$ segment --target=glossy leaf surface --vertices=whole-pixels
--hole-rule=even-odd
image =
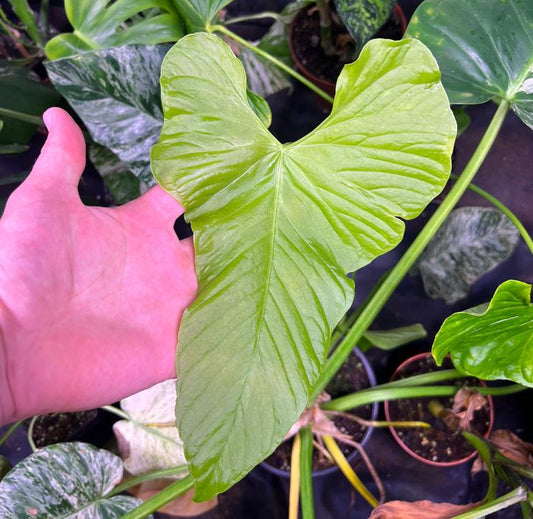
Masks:
[[[427,0],[416,10],[405,35],[418,38],[428,46],[438,61],[442,74],[442,80],[452,104],[479,104],[493,99],[504,98],[511,102],[512,108],[527,125],[533,128],[533,14],[533,3],[529,0]]]
[[[519,281],[509,280],[498,287],[488,307],[483,306],[454,314],[446,319],[436,337],[431,351],[439,365],[449,352],[453,363],[460,372],[487,380],[507,379],[533,388],[533,306],[530,301],[531,285]]]
[[[210,24],[221,9],[228,5],[233,0],[172,0],[185,22],[188,32],[205,31],[208,24]]]
[[[509,218],[498,209],[479,207],[465,207],[453,210],[420,257],[417,266],[423,280],[425,291],[430,297],[443,299],[449,304],[457,302],[466,297],[473,283],[478,279],[508,259],[512,253],[519,239],[519,232]]]
[[[167,55],[162,67],[162,93],[165,121],[160,141],[152,150],[152,168],[159,183],[183,204],[194,231],[199,292],[179,326],[177,424],[196,483],[196,498],[203,501],[228,488],[274,449],[303,411],[312,385],[324,365],[332,330],[348,308],[353,298],[353,281],[345,276],[395,246],[401,239],[405,225],[399,218],[414,218],[442,188],[447,180],[456,126],[433,58],[424,46],[415,40],[398,42],[375,40],[367,45],[359,60],[342,71],[331,115],[311,133],[295,143],[283,145],[272,136],[247,104],[245,71],[228,46],[215,36],[200,33],[183,37]]]
[[[161,63],[168,48],[166,45],[148,46],[139,45],[100,50],[50,62],[46,66],[50,77],[56,88],[68,101],[86,125],[94,141],[108,148],[124,162],[136,176],[148,185],[153,185],[154,181],[150,170],[149,159],[150,148],[157,140],[161,127],[163,117],[160,104],[159,76]]]
[[[126,470],[133,475],[137,475],[159,469],[170,468],[186,465],[182,443],[175,425],[175,413],[176,395],[175,380],[167,380],[121,401],[121,408],[130,416],[132,420],[121,420],[115,423],[113,427]]]
[[[140,44],[151,45],[177,41],[184,33],[184,26],[176,8],[170,0],[65,0],[65,10],[69,21],[75,32],[61,34],[51,39],[46,46],[45,51],[49,59],[53,60],[70,56],[84,52],[124,45]]]
[[[427,333],[423,325],[417,323],[412,325],[386,330],[367,330],[364,335],[360,345],[359,346],[362,351],[366,351],[373,346],[386,351],[391,350],[417,340],[427,337]]]
[[[334,0],[335,7],[339,15],[357,44],[359,50],[369,39],[373,37],[390,16],[396,0]]]
[[[28,517],[72,519],[86,517],[93,519],[111,519],[118,518],[143,503],[138,499],[125,496],[117,496],[107,499],[103,497],[122,480],[122,464],[121,459],[109,452],[84,443],[63,443],[40,449],[15,466],[0,482],[0,518],[24,518]]]

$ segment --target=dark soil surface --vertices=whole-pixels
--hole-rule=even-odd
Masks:
[[[354,352],[352,353],[346,362],[325,390],[332,398],[340,397],[370,386],[368,375],[362,363]],[[292,439],[281,444],[271,456],[266,459],[267,464],[288,472],[290,471]],[[352,437],[355,442],[362,442],[368,428],[344,417],[334,417],[332,419],[339,431]],[[318,451],[314,449],[313,454],[312,470],[317,471],[329,468],[334,465]],[[369,405],[358,408],[354,413],[359,417],[367,420],[371,418],[372,407]],[[345,456],[350,456],[355,449],[337,442]]]
[[[475,450],[462,436],[460,431],[453,431],[440,419],[432,415],[428,409],[428,402],[436,400],[449,410],[453,407],[454,397],[449,397],[415,399],[391,401],[389,407],[391,421],[423,421],[430,424],[432,428],[414,428],[396,429],[397,434],[409,449],[425,459],[435,462],[451,462],[468,457]],[[412,363],[404,368],[393,378],[397,379],[438,370],[454,368],[451,361],[446,358],[441,368],[436,366],[432,357],[428,356]],[[474,417],[471,423],[472,431],[482,435],[486,433],[489,427],[490,415],[490,409],[488,404],[480,410],[474,412]],[[438,385],[477,386],[481,385],[476,378],[463,378],[436,384]]]
[[[349,34],[336,13],[332,12],[332,40],[337,52],[331,56],[327,56],[323,51],[320,40],[320,19],[318,9],[313,5],[302,10],[295,19],[292,33],[293,37],[292,44],[294,54],[301,64],[313,75],[321,79],[335,83],[338,76],[345,64],[353,62],[356,51],[356,44]],[[379,38],[401,39],[402,35],[401,23],[395,16],[391,16],[385,24],[375,36]]]
[[[40,416],[36,420],[33,431],[33,439],[37,447],[43,447],[49,445],[74,439],[86,426],[96,418],[97,414],[97,410],[91,410],[73,413],[57,413]]]

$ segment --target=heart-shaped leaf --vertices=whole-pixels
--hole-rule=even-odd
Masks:
[[[176,397],[175,380],[168,380],[122,400],[121,405],[122,409],[130,416],[131,420],[121,420],[115,423],[113,428],[119,444],[119,449],[124,460],[124,466],[132,475],[138,475],[158,469],[171,468],[186,465],[182,443],[175,425],[175,411]]]
[[[345,276],[395,246],[401,239],[405,225],[399,218],[414,218],[443,187],[448,175],[456,127],[434,59],[424,46],[415,40],[396,42],[375,39],[363,51],[360,59],[341,73],[331,115],[316,129],[298,142],[284,145],[274,139],[247,103],[246,78],[242,66],[225,43],[213,35],[199,33],[182,38],[166,56],[162,69],[162,93],[165,121],[160,140],[152,151],[152,167],[157,180],[185,206],[193,228],[199,289],[197,298],[183,318],[179,336],[177,421],[196,484],[196,498],[203,501],[228,488],[274,449],[305,408],[310,389],[325,363],[331,332],[353,300],[353,282]]]
[[[500,98],[510,101],[513,110],[527,125],[533,128],[533,39],[531,35],[533,30],[533,2],[526,0],[489,1],[485,0],[426,0],[419,7],[411,19],[406,35],[418,38],[428,46],[438,61],[442,74],[442,80],[452,104],[476,104]]]
[[[432,349],[433,355],[439,365],[449,352],[453,363],[460,372],[486,380],[507,379],[533,388],[533,306],[530,301],[531,285],[511,279],[499,286],[487,308],[485,305],[467,311],[455,313],[445,320],[435,339]]]
[[[49,59],[53,60],[70,56],[84,52],[124,45],[139,44],[152,45],[169,42],[174,42],[184,35],[183,22],[171,0],[65,0],[65,10],[70,23],[74,29],[74,33],[63,33],[51,39],[46,46],[45,51]]]
[[[149,159],[150,148],[158,139],[163,117],[160,104],[159,79],[161,63],[168,49],[166,45],[151,46],[133,45],[86,53],[50,62],[46,66],[50,77],[56,88],[69,102],[88,128],[94,141],[108,148],[126,164],[136,176],[148,185],[153,185],[154,181],[150,170]]]
[[[109,452],[84,443],[62,443],[40,449],[14,467],[0,482],[0,518],[23,518],[28,517],[73,519],[83,517],[94,519],[108,519],[119,518],[142,503],[141,500],[126,496],[104,497],[122,480],[122,460]]]
[[[433,298],[442,298],[448,303],[455,303],[467,296],[471,285],[482,276],[508,259],[512,253],[519,239],[519,232],[509,218],[498,209],[479,207],[464,207],[452,211],[418,260],[417,267],[422,277],[426,293]]]
[[[356,42],[358,50],[370,39],[373,37],[380,28],[389,18],[396,0],[334,0],[335,7],[346,27]]]
[[[207,26],[211,23],[220,10],[233,1],[231,0],[172,0],[185,22],[188,32],[205,31]]]

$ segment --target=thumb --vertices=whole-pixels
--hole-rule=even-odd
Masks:
[[[85,167],[85,142],[81,130],[67,112],[59,108],[50,108],[42,116],[49,133],[46,141],[28,179],[31,184],[43,187],[52,187],[57,190],[62,186],[77,189],[79,181]]]

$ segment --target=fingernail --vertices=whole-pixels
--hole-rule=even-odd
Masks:
[[[44,113],[42,117],[45,125],[48,131],[50,131],[51,126],[53,125],[54,113],[53,109],[49,109],[44,112]]]

